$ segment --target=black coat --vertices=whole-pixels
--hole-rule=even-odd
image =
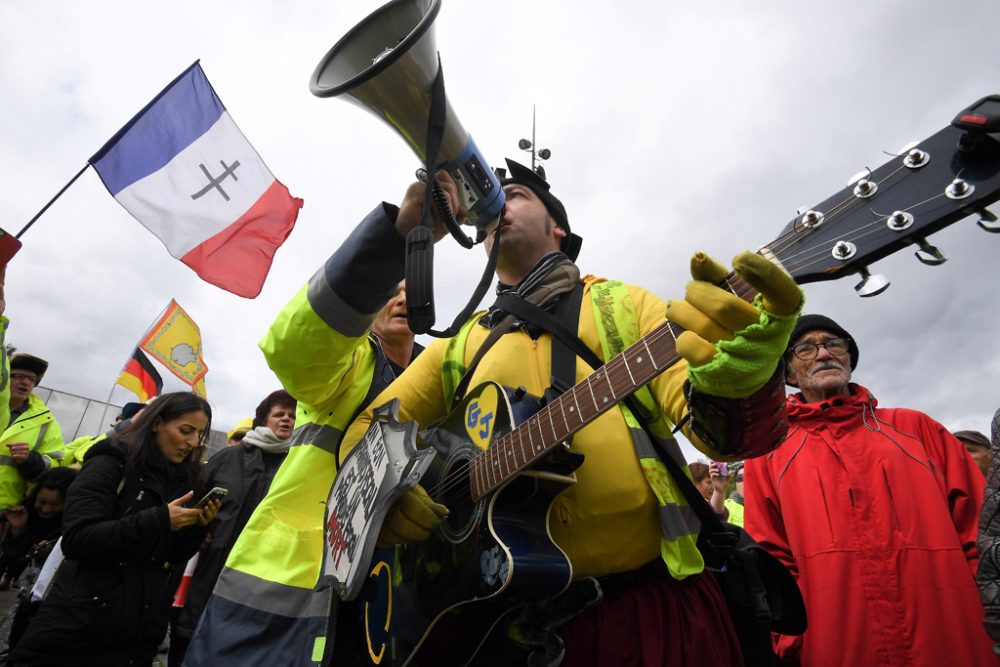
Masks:
[[[215,486],[226,488],[229,492],[222,500],[219,512],[209,527],[212,537],[210,546],[201,553],[176,630],[180,637],[191,637],[231,550],[250,517],[265,496],[281,462],[287,454],[268,454],[252,444],[246,443],[228,447],[214,454],[209,460],[202,473],[200,496]]]
[[[155,447],[146,447],[131,466],[126,466],[124,453],[117,441],[105,441],[94,446],[87,454],[82,470],[68,491],[63,520],[63,550],[66,558],[59,568],[44,603],[11,657],[15,665],[148,665],[167,630],[169,608],[186,560],[195,553],[205,533],[205,527],[192,526],[171,533],[167,503],[190,490],[182,467],[170,464]]]

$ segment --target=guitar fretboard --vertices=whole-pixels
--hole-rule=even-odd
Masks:
[[[540,459],[575,433],[615,406],[645,384],[681,359],[676,351],[676,339],[684,330],[679,326],[666,321],[607,362],[584,380],[558,397],[510,432],[500,437],[478,458],[473,460],[469,468],[472,500],[479,500]],[[745,300],[752,301],[757,292],[734,273],[730,273],[721,285]]]

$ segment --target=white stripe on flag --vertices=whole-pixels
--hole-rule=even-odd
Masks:
[[[172,159],[166,166],[120,191],[116,199],[151,232],[161,239],[172,256],[180,258],[196,246],[220,232],[238,219],[259,199],[275,180],[256,152],[233,122],[228,113],[224,112],[217,122],[205,133]],[[232,174],[226,175],[224,163],[231,168]],[[211,185],[211,179],[217,180],[217,188]]]

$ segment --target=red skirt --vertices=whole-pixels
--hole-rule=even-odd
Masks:
[[[744,661],[722,592],[712,574],[705,574],[678,581],[669,576],[628,589],[619,596],[608,596],[599,604],[567,622],[561,631],[567,647],[563,667],[609,666],[630,667],[690,666],[743,667]]]

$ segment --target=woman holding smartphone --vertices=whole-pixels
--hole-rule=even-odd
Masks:
[[[202,451],[210,431],[211,409],[205,400],[191,393],[179,392],[157,397],[128,428],[93,447],[85,456],[83,468],[67,494],[63,524],[63,551],[65,555],[41,608],[11,657],[13,665],[150,665],[166,632],[171,593],[176,589],[185,562],[196,551],[219,507],[219,500],[210,500],[203,508],[190,508]]]

